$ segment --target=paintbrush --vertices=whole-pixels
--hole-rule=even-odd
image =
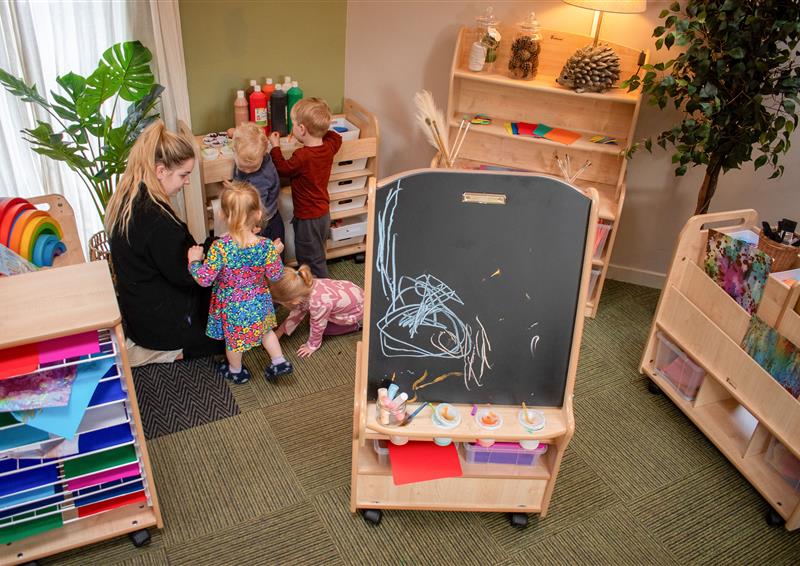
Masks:
[[[455,153],[451,157],[454,165],[465,139],[468,132],[472,124],[469,122],[467,122],[464,131],[458,144],[455,150]]]
[[[439,130],[439,123],[444,127],[446,125],[442,113],[435,105],[432,94],[429,91],[423,90],[415,93],[414,102],[417,110],[416,117],[419,124],[425,133],[428,140],[431,145],[438,149],[445,160],[447,167],[451,166],[450,156],[448,150],[448,144],[447,129]]]
[[[426,407],[431,404],[428,402],[424,402],[407,417],[404,423],[404,425],[410,423],[412,419],[416,416]]]

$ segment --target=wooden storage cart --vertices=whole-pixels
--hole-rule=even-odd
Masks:
[[[139,546],[149,541],[148,527],[163,527],[125,346],[120,314],[107,262],[84,263],[69,205],[61,197],[30,200],[37,204],[49,200],[65,232],[65,242],[77,244],[72,254],[61,256],[57,267],[0,279],[0,350],[94,330],[99,331],[101,351],[89,360],[69,359],[49,364],[48,368],[107,360],[112,368],[100,382],[77,433],[79,446],[84,435],[103,434],[112,429],[128,438],[121,440],[105,440],[101,448],[53,459],[10,457],[11,448],[0,451],[0,486],[4,486],[1,501],[32,490],[31,485],[9,490],[8,486],[28,475],[46,470],[54,476],[41,487],[56,486],[52,495],[29,498],[24,502],[6,506],[0,524],[0,534],[6,541],[17,538],[0,546],[0,564],[26,563],[50,555],[129,533],[134,544]],[[118,484],[94,483],[96,475],[126,465],[129,475]],[[86,416],[112,407],[123,418],[93,418],[90,426]],[[24,446],[30,450],[60,442],[61,438],[50,434],[50,439]],[[13,435],[13,428],[24,426],[5,418],[0,430]],[[44,532],[24,538],[8,531],[19,528],[34,533],[40,526]],[[50,521],[57,521],[62,526],[43,530]],[[120,505],[107,510],[101,508]]]
[[[750,315],[743,309],[705,273],[702,264],[705,254],[709,225],[725,233],[746,228],[757,232],[759,224],[756,211],[743,210],[696,216],[690,219],[681,232],[670,269],[659,302],[641,363],[640,370],[684,412],[759,492],[773,508],[767,519],[773,524],[785,523],[787,530],[800,528],[800,491],[789,483],[767,462],[767,451],[773,439],[796,458],[800,458],[800,403],[740,347],[750,321]],[[794,343],[800,345],[800,315],[794,310],[800,293],[800,285],[789,286],[770,275],[756,315]],[[655,368],[659,332],[706,372],[693,401],[688,401]]]
[[[353,513],[361,510],[367,522],[380,523],[383,509],[413,509],[426,510],[504,512],[510,513],[511,524],[519,527],[527,525],[527,513],[546,515],[564,453],[574,433],[573,390],[584,320],[583,306],[587,294],[594,233],[588,229],[579,272],[581,278],[574,304],[575,310],[562,405],[553,407],[535,406],[545,414],[546,424],[543,429],[533,433],[526,431],[518,421],[520,406],[491,404],[491,408],[501,415],[505,424],[502,429],[488,433],[480,428],[469,415],[473,405],[461,403],[452,403],[464,417],[458,427],[445,431],[435,426],[427,413],[401,428],[382,425],[376,417],[376,402],[369,400],[369,376],[376,371],[370,368],[370,340],[379,340],[374,321],[370,320],[371,295],[381,292],[381,282],[375,280],[372,268],[380,251],[376,249],[376,192],[375,185],[371,183],[369,199],[369,231],[365,280],[366,296],[363,339],[357,346],[355,379],[350,508]],[[392,435],[400,435],[414,441],[431,441],[436,437],[447,436],[455,443],[470,442],[489,436],[498,441],[513,442],[537,440],[548,445],[548,450],[531,466],[504,464],[482,464],[468,463],[460,456],[463,476],[395,486],[390,466],[380,461],[373,448],[373,440],[389,439]],[[597,216],[597,193],[590,189],[591,204],[587,214],[588,226],[593,226]],[[420,169],[381,180],[381,191],[401,177],[426,172]],[[492,186],[491,178],[486,178],[487,186]],[[490,177],[493,173],[476,173]]]
[[[573,172],[588,159],[593,163],[574,183],[580,188],[594,187],[599,195],[599,221],[607,227],[599,229],[598,249],[592,260],[595,282],[586,303],[586,316],[595,317],[613,249],[626,190],[626,160],[623,153],[633,138],[641,102],[640,93],[616,88],[602,93],[577,93],[554,82],[565,62],[578,49],[592,43],[592,38],[543,29],[538,72],[533,80],[510,79],[506,70],[515,26],[500,26],[502,38],[493,73],[468,71],[469,50],[474,39],[474,30],[465,26],[459,33],[451,68],[447,112],[450,140],[454,139],[462,119],[479,114],[490,115],[491,125],[472,125],[459,154],[456,168],[475,168],[483,164],[561,176],[554,154],[570,155]],[[510,135],[503,126],[505,122],[541,123],[581,133],[581,138],[569,146],[545,139]],[[621,59],[621,81],[635,73],[640,63],[645,63],[649,54],[617,44],[609,44]],[[617,145],[592,143],[588,140],[596,134],[617,139]]]
[[[352,99],[344,99],[343,114],[335,115],[334,118],[344,118],[360,129],[360,139],[343,141],[341,148],[334,158],[334,165],[329,183],[346,187],[347,183],[360,184],[355,182],[376,177],[378,170],[378,151],[379,131],[377,117]],[[234,167],[234,158],[220,155],[211,161],[203,158],[199,150],[202,145],[203,136],[199,135],[194,138],[197,142],[197,151],[202,190],[202,208],[205,212],[205,224],[202,228],[203,234],[208,235],[213,228],[213,216],[210,202],[220,194],[222,181],[232,179]],[[327,255],[328,259],[361,253],[366,250],[365,237],[359,242],[344,246],[329,245]],[[360,189],[344,190],[330,195],[332,203],[367,196],[367,186],[364,182]],[[330,212],[332,221],[365,215],[368,209],[365,204],[356,208]],[[298,146],[289,147],[282,146],[283,155],[288,159]],[[352,170],[351,165],[366,159],[365,166]],[[290,188],[286,185],[282,189],[282,199],[290,194]],[[349,169],[338,173],[337,169]],[[193,233],[196,231],[190,226]]]

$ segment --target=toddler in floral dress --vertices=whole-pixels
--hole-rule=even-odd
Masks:
[[[297,350],[300,357],[309,357],[321,346],[323,335],[339,335],[355,332],[361,329],[364,311],[364,291],[357,285],[349,281],[313,277],[310,267],[304,264],[298,270],[286,269],[282,278],[272,284],[272,289],[274,300],[292,310],[276,332],[279,339],[285,334],[290,336],[308,313],[310,317],[310,331],[308,341]]]
[[[276,325],[275,311],[267,281],[277,281],[283,274],[284,268],[279,255],[283,248],[283,243],[254,235],[259,226],[262,210],[257,189],[248,183],[234,182],[226,185],[221,195],[221,209],[230,231],[211,244],[205,262],[201,245],[188,250],[189,269],[196,282],[205,288],[213,284],[206,334],[211,338],[225,340],[227,362],[220,365],[221,376],[239,385],[250,380],[250,373],[242,364],[242,353],[261,343],[270,355],[272,364],[265,371],[266,378],[270,379],[292,372],[292,365],[283,356],[278,338],[273,330]]]

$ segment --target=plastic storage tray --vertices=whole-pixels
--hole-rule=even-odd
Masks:
[[[593,258],[597,260],[601,259],[607,238],[612,228],[611,224],[602,223],[598,222],[596,229],[594,252]]]
[[[344,211],[354,209],[362,208],[365,206],[367,197],[365,194],[361,196],[350,197],[342,199],[330,201],[330,212]]]
[[[588,291],[588,295],[587,299],[590,300],[592,299],[595,287],[598,279],[600,275],[601,271],[600,269],[592,269],[591,271]]]
[[[483,447],[477,444],[471,443],[463,443],[466,461],[471,464],[477,464],[486,463],[531,466],[535,465],[540,455],[546,452],[547,448],[547,444],[541,443],[535,450],[525,450],[518,443],[508,442],[497,442],[489,447]]]
[[[355,140],[359,138],[360,132],[361,130],[344,118],[336,118],[331,121],[330,129],[336,131],[341,137],[343,141]],[[348,131],[339,131],[335,128],[346,128]]]
[[[330,250],[357,244],[361,244],[365,239],[365,235],[357,236],[351,238],[347,238],[342,240],[327,240],[327,249]]]
[[[366,184],[368,174],[365,174],[365,176],[351,179],[346,179],[328,182],[328,191],[330,195],[334,195],[343,192],[363,189]]]
[[[364,214],[356,216],[340,219],[333,223],[331,227],[331,240],[338,241],[345,239],[352,238],[356,236],[362,236],[366,234],[367,226],[367,215]]]
[[[377,456],[380,466],[388,466],[390,461],[389,457],[389,453],[388,444],[386,440],[378,439],[374,439],[374,449]]]
[[[688,401],[693,401],[705,375],[704,370],[693,361],[678,347],[662,334],[659,331],[656,335],[658,342],[656,354],[655,370],[660,376],[669,381],[681,396]]]
[[[367,161],[368,157],[358,159],[335,162],[334,163],[331,170],[332,174],[361,170],[366,168]]]
[[[786,447],[773,437],[770,442],[765,457],[768,464],[789,484],[797,491],[800,491],[800,462]]]

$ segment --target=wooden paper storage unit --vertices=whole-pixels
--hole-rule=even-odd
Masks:
[[[0,545],[0,564],[22,563],[128,533],[137,546],[148,541],[147,527],[162,525],[121,326],[121,319],[107,263],[103,261],[71,265],[0,279],[0,349],[96,330],[100,334],[101,351],[89,360],[113,360],[112,370],[101,379],[78,430],[79,447],[83,436],[94,435],[91,451],[54,459],[10,458],[8,449],[0,453],[0,496],[9,496],[51,485],[63,490],[14,505],[4,510],[25,509],[18,513],[5,514],[0,520],[0,536],[6,544]],[[137,474],[116,484],[98,482],[94,473],[133,466],[138,466]],[[9,543],[12,529],[38,533]],[[25,446],[30,449],[57,444],[59,438],[51,435],[51,439]],[[68,359],[55,365],[77,365],[87,361]],[[24,425],[10,423],[6,417],[2,426],[7,430]],[[61,527],[44,530],[54,522],[64,522]],[[106,512],[103,508],[118,505]]]
[[[507,69],[514,26],[500,28],[502,38],[493,73],[468,71],[470,44],[475,41],[473,28],[462,28],[458,37],[451,70],[447,115],[450,139],[454,139],[462,118],[484,113],[492,118],[491,125],[472,125],[459,154],[457,167],[472,168],[485,164],[561,176],[554,154],[570,155],[573,173],[588,159],[593,163],[574,183],[580,188],[595,187],[599,196],[599,220],[611,226],[603,249],[592,263],[599,274],[586,306],[586,314],[591,317],[596,314],[615,240],[626,189],[625,178],[627,161],[623,155],[633,136],[640,108],[640,92],[629,93],[621,89],[612,89],[602,93],[577,93],[554,82],[565,62],[578,49],[592,43],[591,38],[550,30],[543,30],[538,72],[534,80],[519,80],[508,77]],[[581,138],[569,146],[545,139],[510,135],[503,126],[505,122],[541,123],[581,133]],[[621,60],[621,81],[636,72],[640,59],[645,62],[648,53],[610,43]],[[616,138],[618,145],[597,144],[589,141],[594,134]]]
[[[334,118],[342,117],[360,129],[360,138],[353,140],[344,140],[340,149],[335,157],[329,187],[337,187],[331,192],[330,199],[332,204],[331,221],[367,215],[366,203],[350,208],[335,211],[336,204],[348,199],[357,200],[367,196],[367,186],[363,179],[375,178],[379,167],[377,162],[379,133],[377,117],[352,99],[344,99],[343,114],[334,116]],[[211,209],[211,201],[218,196],[221,190],[221,182],[232,178],[234,167],[234,158],[220,155],[215,159],[211,160],[204,159],[199,151],[204,136],[195,136],[198,146],[198,159],[201,179],[203,208],[206,212],[204,231],[207,236],[213,227],[213,215]],[[347,245],[329,245],[327,255],[328,259],[364,252],[367,247],[363,237],[358,242]],[[298,146],[282,146],[283,155],[288,159]],[[290,194],[289,186],[281,188],[284,196]],[[358,188],[347,190],[348,183]],[[363,162],[363,166],[354,168]]]
[[[584,318],[583,306],[588,288],[597,194],[591,190],[589,197],[560,181],[535,175],[445,170],[414,170],[382,181],[380,189],[370,188],[364,338],[357,346],[352,456],[351,511],[363,510],[366,521],[379,522],[382,509],[411,509],[510,512],[515,525],[527,523],[527,513],[546,514],[562,458],[574,431],[572,396]],[[466,309],[454,311],[474,321],[479,318],[497,356],[483,386],[464,389],[463,376],[451,381],[432,377],[463,368],[464,361],[421,356],[400,358],[396,377],[391,359],[381,354],[385,317],[392,316],[383,304],[387,290],[419,273],[423,282],[430,276],[451,286]],[[462,459],[463,476],[395,486],[390,466],[376,455],[372,441],[394,436],[425,442],[444,435],[459,443],[490,437],[498,441],[538,440],[550,446],[534,465],[470,464]],[[376,418],[376,384],[389,377],[416,401],[448,401],[462,414],[461,424],[445,432],[432,423],[429,408],[404,427],[383,426]],[[520,220],[540,215],[556,225],[560,219],[575,237],[560,250],[539,246],[530,236],[541,223],[527,220],[529,232],[512,231],[518,245],[509,250],[512,236],[472,229],[476,222],[508,220],[506,228],[516,228]],[[504,419],[504,427],[490,433],[481,429],[470,415],[472,403],[489,403]],[[545,412],[546,427],[534,433],[527,432],[518,421],[521,399]],[[539,346],[533,345],[531,317],[549,328],[560,327]],[[444,308],[438,311],[443,327],[449,317]],[[507,197],[507,211],[497,205],[501,196]],[[491,321],[482,317],[488,310],[494,315]],[[492,290],[492,298],[485,297],[483,289]],[[433,383],[421,384],[427,374]],[[577,206],[577,217],[567,209]],[[460,253],[474,258],[468,263]],[[482,186],[487,192],[472,192]],[[396,196],[397,207],[389,205]],[[412,306],[405,302],[403,311]]]
[[[800,528],[800,492],[781,477],[765,459],[771,439],[776,439],[794,456],[800,458],[800,401],[794,398],[740,347],[750,321],[750,315],[742,308],[706,274],[702,266],[708,235],[707,226],[726,232],[742,229],[755,229],[760,224],[753,209],[696,216],[689,220],[680,235],[671,267],[661,295],[640,368],[703,432],[762,495],[780,517],[771,517],[773,523],[785,520],[787,530]],[[654,368],[658,332],[665,336],[706,372],[695,399],[687,402]],[[781,334],[796,344],[800,344],[800,316],[793,309],[800,294],[800,284],[790,287],[770,276],[756,314]]]

